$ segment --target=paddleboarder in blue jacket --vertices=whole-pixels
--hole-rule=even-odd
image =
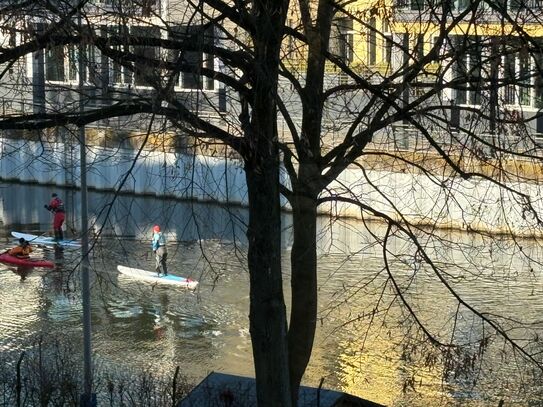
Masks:
[[[161,230],[159,225],[155,225],[153,228],[152,248],[155,255],[156,263],[155,269],[156,269],[158,276],[160,276],[161,270],[164,275],[168,275],[166,262],[167,260],[167,255],[166,240]]]

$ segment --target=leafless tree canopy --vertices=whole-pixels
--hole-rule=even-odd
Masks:
[[[462,296],[451,282],[453,268],[476,269],[481,265],[442,261],[433,249],[438,243],[463,251],[470,250],[436,231],[441,228],[460,229],[479,234],[483,247],[498,234],[519,249],[518,235],[537,239],[541,232],[540,203],[536,187],[540,179],[543,88],[542,7],[538,1],[446,1],[396,0],[392,2],[310,1],[139,1],[109,0],[81,2],[40,0],[1,2],[1,46],[2,114],[0,125],[5,137],[23,137],[47,142],[59,138],[62,130],[86,125],[88,135],[101,134],[90,141],[115,146],[189,151],[202,154],[220,154],[242,160],[246,172],[250,214],[248,263],[251,276],[251,327],[260,404],[267,405],[295,403],[297,390],[311,355],[317,317],[317,213],[323,209],[335,215],[354,214],[365,221],[379,219],[385,226],[373,235],[382,252],[387,278],[384,289],[393,291],[424,339],[436,348],[442,363],[452,370],[455,363],[466,362],[459,343],[433,330],[418,315],[400,281],[398,260],[407,253],[417,267],[436,278],[461,310],[475,314],[489,330],[484,342],[497,335],[524,358],[541,367],[538,351],[509,335],[510,326],[524,326],[481,311]],[[280,193],[287,200],[293,215],[294,240],[291,257],[292,307],[287,325],[280,262]],[[386,171],[413,186],[395,188],[375,177]],[[404,194],[416,189],[434,207],[424,207]],[[397,252],[398,242],[404,242],[408,252]],[[527,259],[531,255],[518,249],[515,255]],[[488,219],[488,213],[501,213],[498,219]],[[271,378],[268,372],[286,372]]]

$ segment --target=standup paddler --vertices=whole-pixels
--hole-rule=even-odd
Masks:
[[[166,240],[161,230],[159,225],[155,225],[153,228],[152,249],[155,255],[156,263],[155,269],[158,275],[162,272],[164,276],[168,275],[166,260],[167,262],[167,257]]]
[[[63,202],[56,193],[52,193],[52,198],[49,204],[45,204],[44,207],[48,210],[53,213],[53,223],[54,237],[55,241],[59,241],[63,240],[63,235],[62,226],[65,219],[65,211]]]

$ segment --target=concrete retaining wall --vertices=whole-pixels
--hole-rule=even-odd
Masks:
[[[527,201],[507,190],[486,180],[467,181],[456,178],[431,177],[404,172],[364,171],[357,169],[348,169],[330,187],[327,193],[357,199],[368,208],[398,219],[400,213],[407,219],[418,224],[437,224],[441,227],[448,228],[487,230],[496,233],[538,234],[538,222],[531,212]],[[136,162],[136,150],[89,147],[87,151],[88,171],[87,181],[89,188],[106,191],[120,189],[128,193],[221,202],[246,206],[247,202],[245,178],[241,162],[237,160],[170,153],[143,151]],[[42,144],[35,141],[0,139],[0,179],[63,186],[78,186],[80,182],[79,148],[69,148],[62,144]],[[531,198],[530,204],[537,214],[543,213],[543,205],[540,188],[536,183],[507,184]],[[360,217],[360,207],[343,203],[330,203],[321,206],[321,213],[335,213],[345,216]]]

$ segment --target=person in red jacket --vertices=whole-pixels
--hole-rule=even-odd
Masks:
[[[65,219],[65,211],[63,202],[56,193],[52,193],[52,198],[49,204],[45,204],[44,207],[48,210],[54,214],[53,221],[53,225],[55,240],[58,241],[63,240],[63,235],[62,226]]]

